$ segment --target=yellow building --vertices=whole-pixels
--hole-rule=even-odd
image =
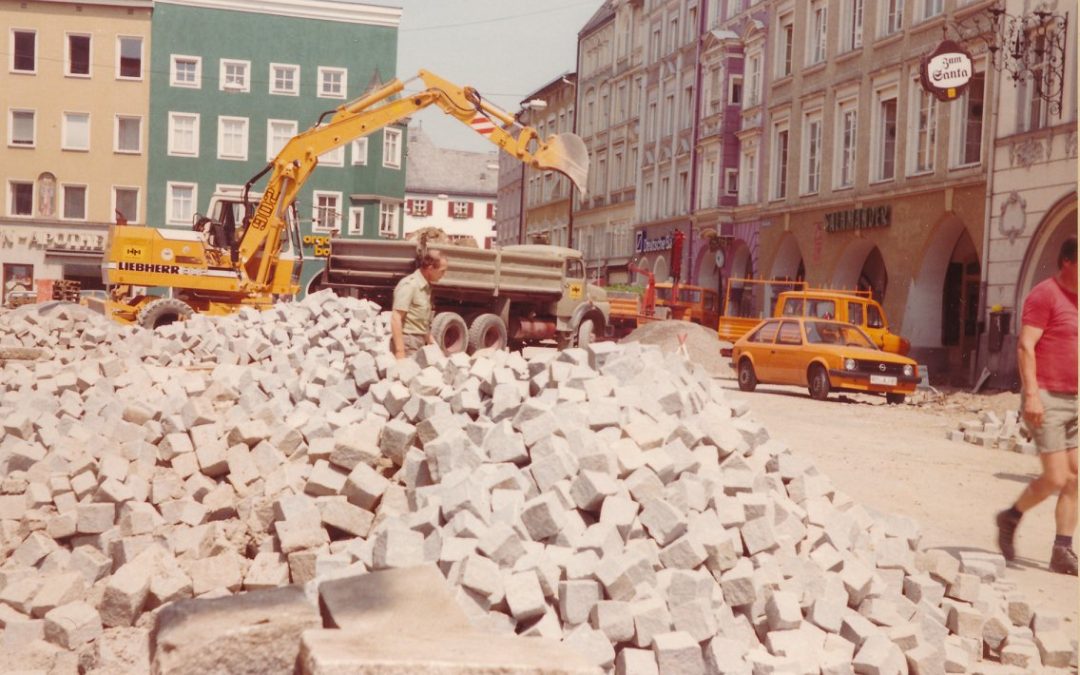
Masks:
[[[30,0],[0,3],[0,50],[6,61],[0,68],[0,295],[0,303],[14,290],[35,290],[43,280],[78,279],[85,288],[101,287],[100,266],[108,225],[120,219],[132,223],[144,223],[147,168],[151,17],[153,4],[150,0],[61,2]]]

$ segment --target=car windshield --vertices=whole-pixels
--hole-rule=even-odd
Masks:
[[[805,327],[807,342],[814,344],[834,344],[846,346],[852,346],[870,349],[877,349],[876,345],[858,328],[854,326],[832,321],[807,321]]]

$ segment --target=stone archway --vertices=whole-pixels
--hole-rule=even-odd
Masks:
[[[847,244],[835,266],[830,283],[831,287],[840,290],[850,290],[858,288],[871,253],[877,248],[873,242],[864,238],[854,238]]]
[[[802,252],[797,240],[793,234],[788,233],[781,241],[772,265],[771,278],[778,279],[801,279],[805,277],[805,267]]]
[[[1057,269],[1057,258],[1062,244],[1069,235],[1076,236],[1078,228],[1077,193],[1074,192],[1056,203],[1047,213],[1036,230],[1026,250],[1017,281],[1014,320],[1019,327],[1019,316],[1024,300],[1032,288],[1038,283],[1056,273]]]
[[[730,274],[732,278],[752,278],[754,274],[753,262],[749,246],[744,242],[740,240],[735,242],[731,249],[732,258],[729,264]]]
[[[653,268],[654,275],[657,283],[669,281],[670,274],[670,270],[668,262],[665,256],[661,255],[656,258]]]
[[[856,284],[857,291],[870,291],[873,298],[879,302],[883,301],[888,284],[888,272],[879,248],[875,246],[866,256]]]

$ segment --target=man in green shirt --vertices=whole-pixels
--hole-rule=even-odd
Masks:
[[[394,292],[391,320],[392,348],[395,355],[400,360],[406,358],[433,341],[430,331],[435,311],[432,293],[432,284],[437,283],[444,275],[448,266],[448,260],[438,251],[427,251],[420,257],[418,269],[398,282]]]

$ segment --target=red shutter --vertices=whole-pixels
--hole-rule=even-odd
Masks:
[[[471,218],[473,217],[474,209],[474,205],[472,202],[468,202],[467,205],[467,210],[466,217]]]
[[[412,215],[414,211],[413,207],[413,203],[414,203],[412,199],[406,199],[406,214]]]
[[[495,211],[495,203],[488,203],[486,206],[486,217],[489,219],[495,219],[494,209]]]
[[[425,215],[433,215],[433,201],[431,200],[425,200],[426,202],[426,211]]]
[[[448,201],[448,216],[453,217],[454,215],[454,207],[455,203],[452,201]]]

